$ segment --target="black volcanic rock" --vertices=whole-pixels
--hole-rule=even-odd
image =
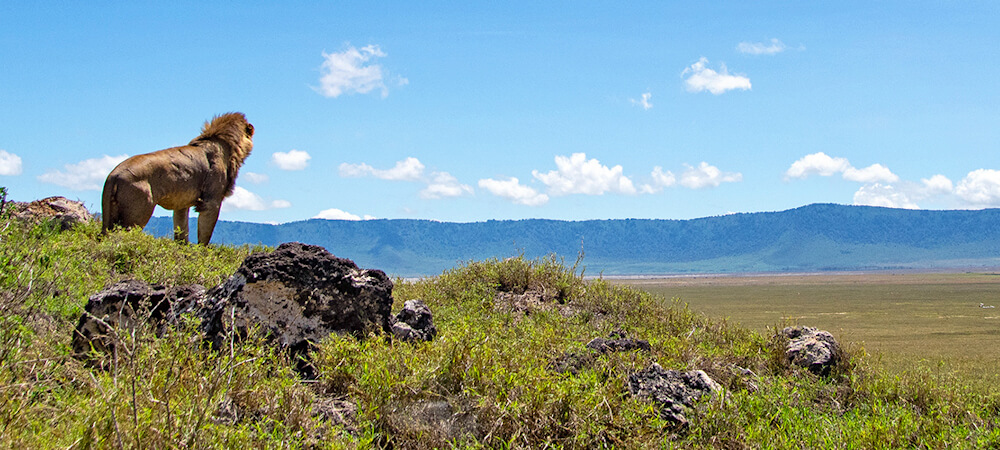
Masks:
[[[169,287],[133,281],[120,283],[92,296],[74,334],[73,347],[78,355],[93,350],[109,352],[114,350],[118,330],[134,330],[139,323],[150,323],[162,330],[164,326],[176,323],[181,314],[189,313],[201,319],[201,327],[207,341],[218,349],[227,339],[245,337],[253,328],[262,332],[268,341],[298,356],[305,356],[314,344],[333,333],[346,333],[361,337],[368,332],[389,332],[393,283],[381,270],[360,270],[352,261],[334,256],[321,247],[296,243],[285,243],[274,252],[251,254],[228,280],[207,292],[199,285]]]
[[[249,256],[234,275],[208,293],[209,305],[201,314],[207,339],[218,346],[225,337],[226,332],[234,330],[243,334],[256,325],[274,342],[297,353],[306,351],[314,343],[333,333],[349,333],[360,337],[370,331],[390,332],[390,319],[393,283],[381,270],[360,270],[352,261],[334,256],[321,247],[297,243],[284,243],[274,253],[258,253]]]

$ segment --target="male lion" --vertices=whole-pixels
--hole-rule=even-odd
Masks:
[[[112,170],[105,183],[102,200],[103,233],[118,227],[145,226],[151,217],[156,204],[173,211],[174,237],[177,241],[188,242],[188,209],[193,206],[198,213],[198,244],[206,245],[210,242],[223,200],[233,192],[238,171],[251,152],[254,129],[242,113],[228,113],[216,117],[204,124],[201,134],[185,146],[170,148],[128,158]]]

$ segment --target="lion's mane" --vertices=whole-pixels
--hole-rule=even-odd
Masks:
[[[243,114],[234,112],[220,115],[205,123],[200,134],[186,145],[133,156],[120,163],[109,175],[105,184],[102,199],[102,219],[104,232],[120,227],[145,226],[157,205],[174,211],[175,239],[188,241],[188,211],[192,206],[199,213],[198,228],[198,242],[205,245],[210,241],[223,199],[233,194],[239,169],[251,152],[254,129]]]

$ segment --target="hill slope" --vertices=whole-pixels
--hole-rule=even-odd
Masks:
[[[351,258],[366,267],[379,267],[391,274],[403,276],[435,275],[459,262],[522,254],[531,258],[553,253],[573,261],[583,248],[588,273],[627,274],[794,271],[978,267],[1000,265],[1000,210],[956,211],[906,210],[874,207],[816,204],[780,212],[748,213],[688,220],[651,220],[639,219],[576,221],[532,220],[450,223],[420,220],[337,221],[316,219],[277,225],[220,221],[212,240],[217,243],[274,245],[292,240],[323,246],[339,256]],[[153,218],[146,230],[156,236],[169,235],[172,224],[170,218]]]

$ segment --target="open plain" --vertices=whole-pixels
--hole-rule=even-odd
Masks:
[[[1000,379],[995,369],[1000,359],[1000,273],[873,273],[776,274],[720,276],[688,276],[611,280],[670,298],[678,298],[693,310],[714,318],[724,318],[763,332],[771,328],[795,324],[813,326],[830,331],[842,343],[863,349],[889,366],[900,369],[928,370],[941,375],[953,374],[985,386],[996,386]]]

